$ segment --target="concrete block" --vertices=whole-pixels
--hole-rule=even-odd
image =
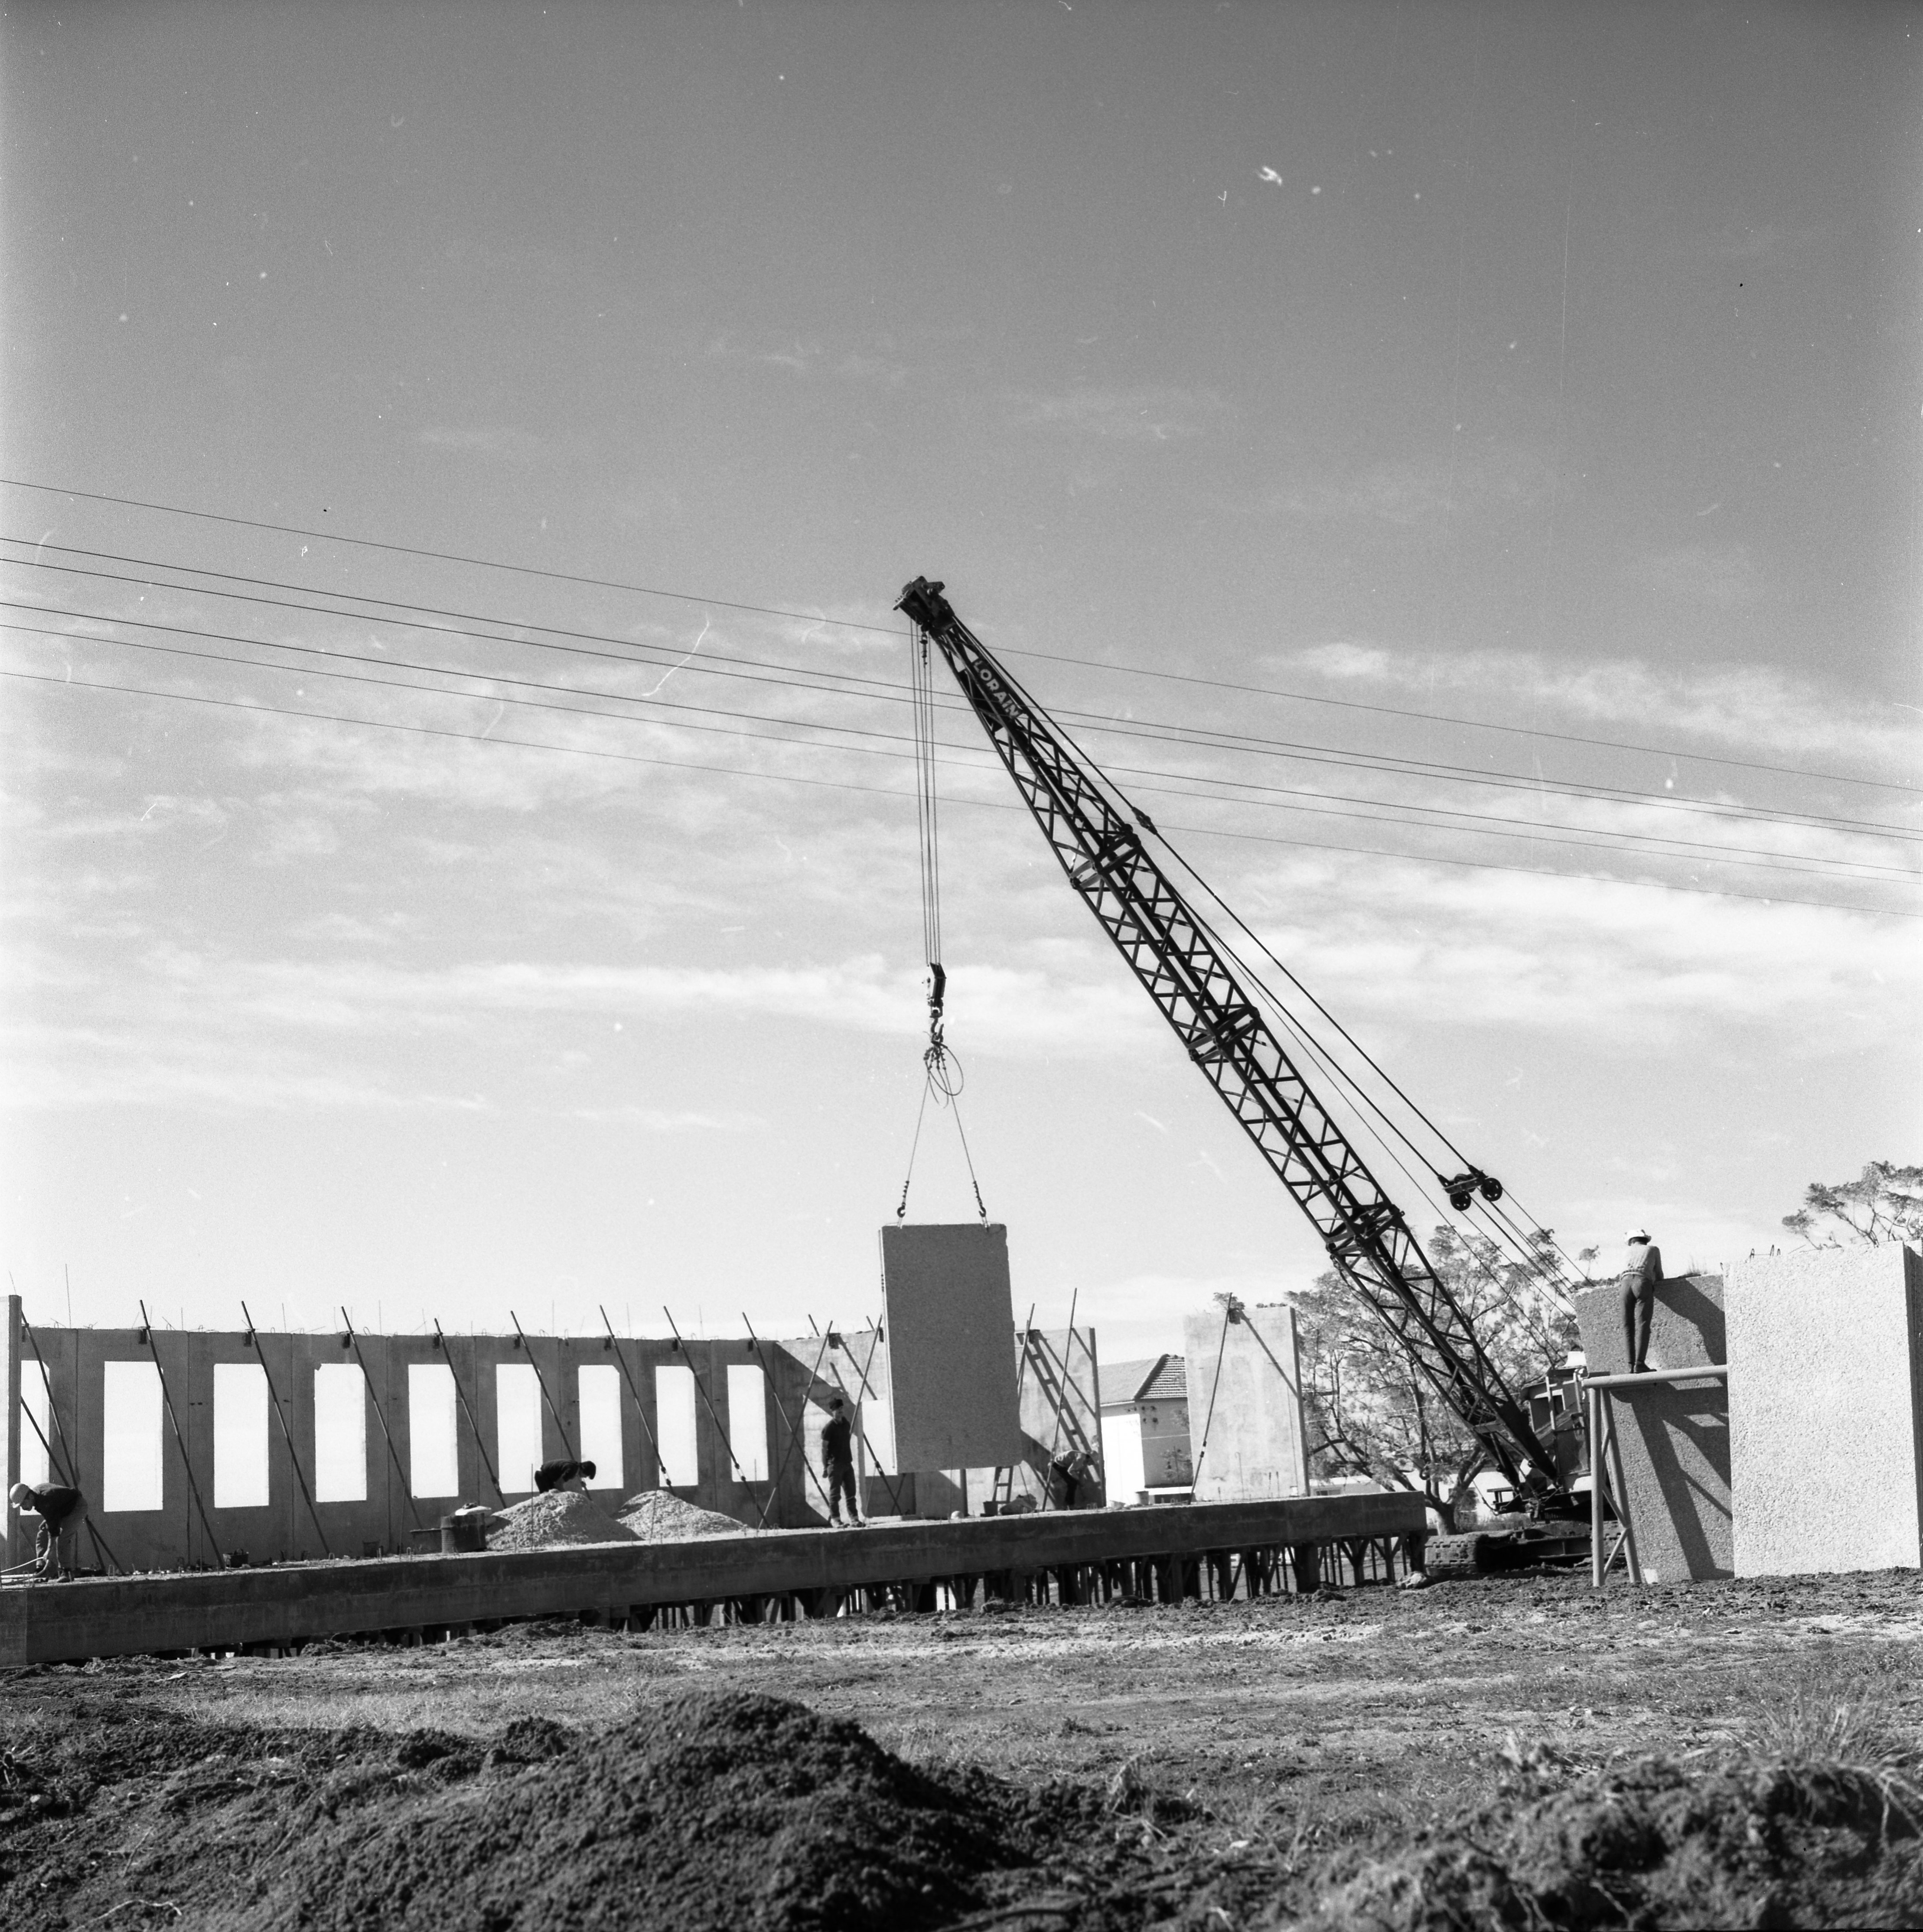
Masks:
[[[1646,1580],[1666,1582],[1730,1576],[1733,1573],[1729,1406],[1726,1385],[1718,1380],[1619,1390],[1610,1395],[1626,1506]],[[1724,1286],[1719,1276],[1700,1275],[1665,1279],[1655,1294],[1648,1360],[1651,1367],[1675,1369],[1725,1362]],[[1578,1292],[1575,1301],[1588,1366],[1596,1374],[1625,1373],[1629,1365],[1619,1286],[1613,1282]]]
[[[1923,1565],[1923,1258],[1905,1247],[1885,1246],[1856,1251],[1814,1250],[1748,1259],[1732,1268],[1728,1297],[1732,1475],[1736,1508],[1735,1571],[1744,1577]]]
[[[1022,1456],[1006,1228],[999,1224],[890,1226],[881,1231],[883,1284],[896,1463],[899,1470],[932,1471],[1014,1464]]]
[[[1219,1306],[1185,1318],[1184,1351],[1189,1378],[1188,1411],[1196,1502],[1240,1501],[1306,1496],[1309,1487],[1294,1310],[1286,1304],[1246,1308],[1240,1321],[1231,1322]]]

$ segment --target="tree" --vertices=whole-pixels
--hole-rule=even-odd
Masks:
[[[1783,1220],[1783,1225],[1816,1248],[1841,1248],[1901,1243],[1923,1245],[1923,1166],[1898,1167],[1886,1161],[1869,1162],[1857,1180],[1832,1184],[1811,1183],[1807,1189],[1803,1207]]]
[[[1322,1477],[1361,1474],[1420,1495],[1446,1528],[1454,1527],[1455,1500],[1489,1460],[1486,1449],[1436,1394],[1388,1330],[1334,1272],[1324,1274],[1298,1309],[1306,1424],[1311,1439],[1311,1474]],[[1538,1230],[1530,1238],[1531,1261],[1517,1260],[1486,1237],[1466,1237],[1447,1226],[1436,1228],[1428,1256],[1511,1392],[1519,1396],[1580,1344],[1575,1322],[1544,1290],[1544,1282],[1562,1280],[1550,1231]]]

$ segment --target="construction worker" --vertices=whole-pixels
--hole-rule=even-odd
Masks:
[[[850,1420],[846,1413],[843,1398],[838,1394],[830,1400],[830,1418],[822,1430],[821,1444],[831,1526],[841,1526],[840,1502],[845,1492],[850,1526],[860,1526],[862,1520],[858,1508]]]
[[[1646,1372],[1655,1292],[1664,1279],[1661,1255],[1646,1230],[1640,1228],[1628,1232],[1628,1264],[1622,1277],[1623,1317],[1629,1373]]]
[[[556,1459],[540,1465],[533,1473],[536,1491],[544,1493],[561,1489],[584,1492],[597,1472],[594,1461]]]
[[[76,1536],[88,1517],[88,1506],[83,1494],[76,1488],[50,1484],[37,1488],[22,1482],[15,1484],[9,1494],[13,1506],[22,1517],[34,1514],[40,1519],[34,1566],[37,1575],[58,1580],[71,1573],[62,1560],[62,1538]]]

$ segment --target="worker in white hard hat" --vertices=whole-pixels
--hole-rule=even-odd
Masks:
[[[62,1561],[62,1539],[75,1539],[86,1520],[88,1510],[84,1495],[76,1488],[60,1485],[31,1486],[22,1481],[14,1485],[9,1493],[10,1502],[22,1518],[38,1517],[38,1535],[34,1561],[35,1574],[42,1578],[58,1581],[70,1573]]]
[[[1628,1264],[1622,1277],[1623,1316],[1629,1373],[1646,1372],[1655,1293],[1664,1277],[1661,1255],[1646,1228],[1635,1228],[1626,1232]]]

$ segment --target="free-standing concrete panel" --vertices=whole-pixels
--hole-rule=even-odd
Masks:
[[[891,1226],[881,1230],[883,1286],[896,1468],[904,1471],[935,1471],[1015,1464],[1022,1457],[1006,1228],[1000,1224],[925,1224]]]
[[[1732,1268],[1728,1301],[1732,1475],[1736,1510],[1734,1567],[1744,1576],[1916,1567],[1923,1562],[1923,1260],[1908,1249],[1888,1245],[1855,1252],[1810,1251],[1746,1260]]]
[[[1291,1305],[1246,1307],[1234,1321],[1220,1307],[1185,1318],[1184,1344],[1189,1379],[1188,1418],[1193,1461],[1195,1501],[1214,1502],[1306,1496],[1309,1489],[1294,1310]]]
[[[1664,1583],[1729,1576],[1733,1574],[1729,1400],[1724,1382],[1709,1379],[1673,1385],[1650,1384],[1610,1394],[1625,1503],[1646,1581]],[[1670,1370],[1726,1362],[1724,1282],[1719,1276],[1700,1275],[1666,1279],[1659,1286],[1652,1313],[1648,1366]],[[1575,1300],[1588,1367],[1598,1375],[1625,1373],[1629,1366],[1620,1286],[1612,1282],[1579,1292]]]

